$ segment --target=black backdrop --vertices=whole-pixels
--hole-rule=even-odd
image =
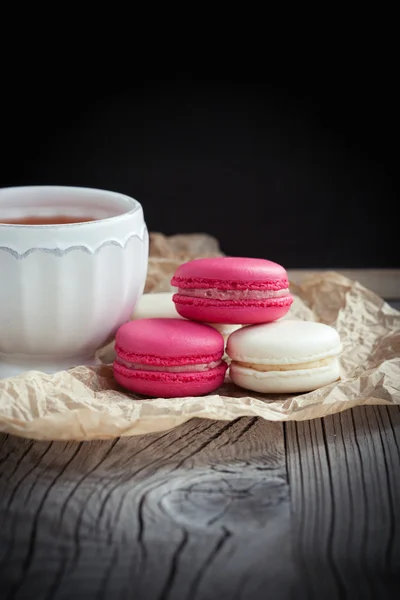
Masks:
[[[394,90],[371,81],[356,82],[350,77],[344,81],[289,82],[276,88],[263,82],[227,81],[138,81],[122,89],[92,88],[79,85],[79,91],[71,92],[72,86],[47,88],[39,94],[36,89],[2,98],[2,137],[3,155],[0,171],[0,185],[56,184],[90,186],[115,190],[134,196],[142,203],[149,229],[167,234],[204,231],[216,236],[226,254],[269,258],[290,267],[400,267],[395,211],[395,165],[392,145],[394,138]]]

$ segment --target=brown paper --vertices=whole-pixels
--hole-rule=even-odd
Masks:
[[[228,380],[216,393],[203,397],[176,399],[145,399],[126,392],[114,382],[110,364],[90,368],[81,366],[52,375],[32,371],[13,378],[0,380],[0,431],[39,440],[81,440],[102,439],[164,431],[195,417],[224,420],[231,420],[243,416],[255,416],[274,421],[300,420],[313,419],[365,404],[400,404],[400,314],[372,292],[357,283],[334,272],[327,272],[311,277],[301,285],[290,284],[295,299],[287,317],[321,321],[337,328],[343,343],[340,380],[313,392],[297,395],[266,395],[251,393],[237,387]],[[212,237],[204,235],[174,236],[168,238],[155,232],[151,235],[149,267],[145,292],[171,291],[170,279],[179,264],[195,257],[221,255],[218,244]],[[113,344],[97,352],[104,362],[113,359]]]

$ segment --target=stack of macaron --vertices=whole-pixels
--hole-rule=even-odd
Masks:
[[[134,320],[121,326],[116,335],[115,347],[114,376],[122,386],[136,393],[165,398],[203,395],[214,391],[223,384],[228,365],[225,359],[229,357],[229,372],[231,380],[242,388],[263,393],[287,393],[311,391],[339,379],[339,355],[342,347],[336,329],[320,323],[285,318],[293,302],[286,270],[281,265],[265,259],[230,257],[193,259],[179,266],[170,283],[178,290],[173,294],[150,294],[153,298],[147,305],[135,311]]]

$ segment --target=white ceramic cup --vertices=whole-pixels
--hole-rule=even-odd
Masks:
[[[141,204],[132,198],[115,192],[86,188],[54,186],[4,187],[0,192],[0,377],[5,377],[29,370],[38,370],[50,373],[81,364],[92,364],[95,351],[110,340],[120,325],[129,320],[144,289],[148,262],[149,240]],[[1,221],[33,217],[67,216],[74,219],[92,217],[95,221],[52,225],[35,225],[5,224]]]

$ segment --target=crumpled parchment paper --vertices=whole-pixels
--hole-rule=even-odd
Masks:
[[[224,420],[231,420],[243,416],[256,416],[275,421],[300,420],[313,419],[365,404],[400,404],[400,314],[371,291],[335,272],[325,272],[311,277],[299,286],[291,282],[291,290],[296,298],[287,317],[321,321],[337,328],[343,343],[340,380],[313,392],[296,395],[267,395],[257,394],[238,388],[227,379],[223,387],[213,394],[203,397],[171,399],[145,399],[128,393],[117,385],[113,378],[111,365],[106,363],[113,357],[113,344],[99,350],[98,355],[105,364],[97,367],[78,367],[51,375],[33,371],[12,378],[0,380],[0,431],[37,440],[80,440],[103,439],[162,431],[176,426],[194,417]],[[150,259],[145,292],[171,291],[170,278],[179,264],[196,257],[222,255],[217,241],[208,235],[197,234],[166,237],[156,232],[150,235]]]

